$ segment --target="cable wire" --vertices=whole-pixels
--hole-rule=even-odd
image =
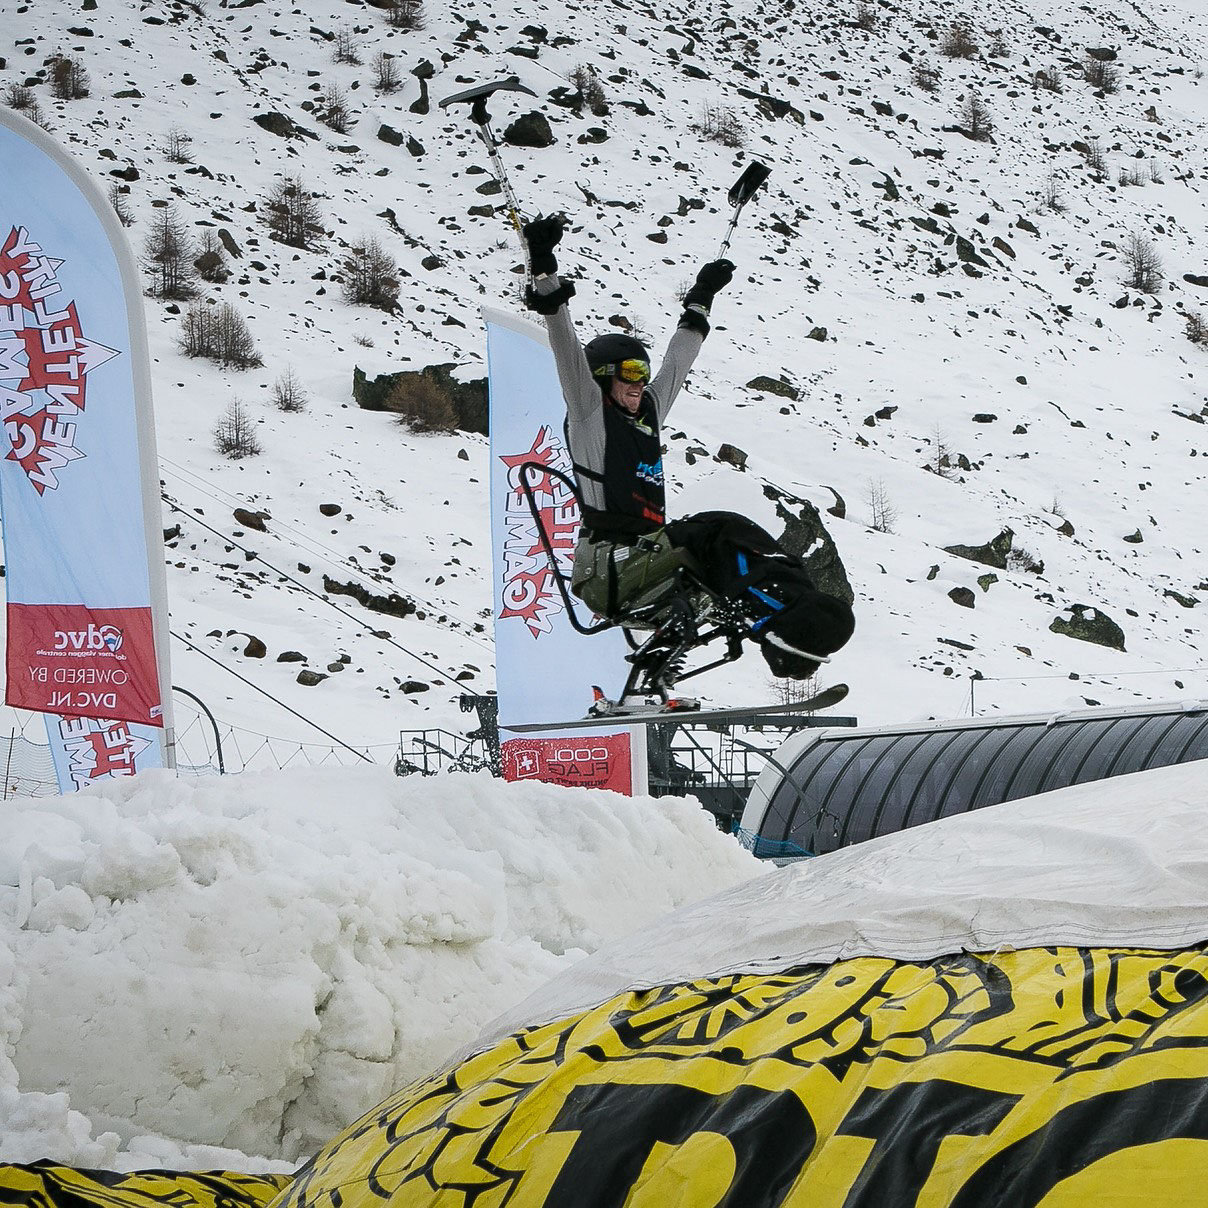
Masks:
[[[333,609],[345,617],[437,674],[456,683],[456,676],[441,668],[423,656],[407,648],[389,636],[382,637],[383,632],[325,597],[303,582],[273,564],[253,550],[201,520],[193,513],[189,513],[164,492],[162,497],[170,508],[246,554],[250,559],[258,561],[274,573]],[[483,693],[470,689],[468,694],[483,698]]]
[[[361,759],[372,764],[374,762],[369,756],[346,743],[268,692],[200,648],[187,638],[173,630],[170,630],[171,636],[182,642],[190,649],[206,658],[239,680],[332,740],[340,746],[356,755]]]

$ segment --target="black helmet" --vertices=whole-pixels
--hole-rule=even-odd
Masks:
[[[618,374],[618,368],[624,360],[637,360],[649,363],[649,352],[641,342],[632,336],[620,333],[609,333],[596,337],[586,344],[584,350],[592,374],[601,380],[602,387],[606,389],[611,379]]]

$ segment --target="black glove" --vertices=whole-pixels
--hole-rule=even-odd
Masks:
[[[568,223],[564,215],[557,214],[546,217],[539,217],[524,224],[522,233],[529,250],[532,273],[536,276],[554,273],[558,267],[553,249],[557,246]]]
[[[731,282],[736,266],[730,261],[723,259],[708,263],[701,268],[693,285],[684,297],[684,308],[700,309],[707,315],[715,295]]]

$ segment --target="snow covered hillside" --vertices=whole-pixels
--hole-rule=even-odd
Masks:
[[[730,217],[725,193],[752,156],[773,166],[769,187],[744,212],[731,252],[741,271],[715,307],[715,328],[666,436],[673,509],[738,505],[779,533],[795,496],[821,507],[856,592],[857,635],[827,673],[852,684],[851,711],[870,724],[968,712],[973,676],[981,713],[1208,694],[1198,619],[1208,579],[1201,556],[1206,344],[1192,342],[1208,304],[1205,36],[1195,0],[839,2],[478,5],[423,2],[402,13],[349,2],[8,0],[0,24],[0,90],[7,101],[35,102],[44,120],[128,209],[138,250],[167,211],[221,254],[230,277],[197,284],[199,299],[230,303],[247,322],[264,365],[236,372],[181,354],[183,303],[147,298],[164,485],[175,682],[203,697],[224,724],[319,744],[329,741],[253,690],[260,686],[337,737],[387,760],[400,728],[466,729],[457,696],[493,687],[484,436],[414,433],[352,401],[353,377],[449,363],[463,382],[484,376],[481,301],[518,301],[518,253],[471,125],[436,102],[470,84],[514,73],[538,95],[494,106],[498,133],[532,109],[549,119],[553,144],[502,152],[525,207],[573,217],[559,259],[579,281],[576,314],[585,333],[623,315],[660,345],[676,319],[675,295],[717,248]],[[374,239],[401,270],[398,313],[350,304],[344,295],[349,248]],[[271,239],[269,194],[288,178],[312,196],[319,230],[302,250]],[[701,682],[712,703],[757,700],[771,691],[758,658]],[[233,461],[215,451],[214,428],[236,397],[252,420],[262,453]],[[87,95],[63,101],[52,95],[55,56],[87,72]],[[292,371],[309,400],[301,413],[273,406],[273,384]],[[412,601],[409,616],[382,616],[337,587]],[[987,565],[946,550],[987,545],[1009,528]],[[1104,646],[1051,629],[1095,623]],[[745,469],[715,459],[724,442],[745,453]]]

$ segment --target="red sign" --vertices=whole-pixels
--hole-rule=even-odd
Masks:
[[[518,738],[505,741],[501,746],[504,778],[509,781],[534,779],[569,787],[605,788],[629,795],[632,791],[632,775],[629,734],[622,733],[573,738]]]
[[[8,603],[7,666],[7,703],[15,707],[73,717],[114,718],[159,727],[163,724],[153,642],[151,608],[92,609],[78,605],[32,605]]]

